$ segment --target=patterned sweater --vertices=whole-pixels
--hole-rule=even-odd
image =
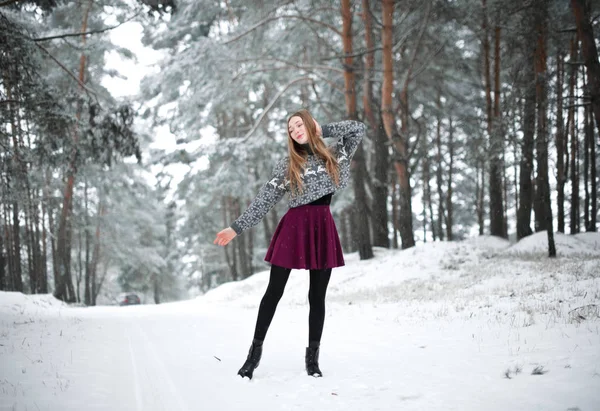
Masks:
[[[292,195],[289,181],[286,177],[289,163],[289,157],[285,157],[276,164],[269,180],[261,188],[256,197],[248,207],[244,213],[231,224],[231,228],[239,235],[246,230],[258,224],[277,202],[281,200],[286,193],[288,194],[288,207],[292,208],[307,204],[330,193],[346,187],[350,176],[350,162],[365,133],[366,125],[357,121],[347,120],[322,126],[322,138],[335,138],[333,150],[339,165],[339,183],[338,187],[326,171],[325,161],[317,155],[309,153],[302,176],[303,188],[303,193],[296,195]]]

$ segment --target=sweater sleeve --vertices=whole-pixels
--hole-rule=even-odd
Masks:
[[[285,176],[287,168],[287,158],[284,158],[275,165],[270,178],[261,188],[255,198],[241,216],[234,221],[230,226],[235,231],[238,236],[246,230],[258,224],[277,202],[279,202],[287,191]]]
[[[332,138],[336,139],[336,148],[338,155],[338,161],[345,160],[350,160],[353,156],[358,146],[364,137],[366,128],[365,124],[361,122],[352,120],[344,120],[344,121],[322,125],[322,134],[323,138]]]

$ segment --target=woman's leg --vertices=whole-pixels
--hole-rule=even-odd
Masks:
[[[290,269],[272,265],[271,267],[269,283],[260,304],[254,336],[254,342],[260,344],[265,338],[267,332],[275,313],[277,305],[282,296],[291,271]]]
[[[316,377],[322,377],[323,375],[319,367],[319,347],[323,329],[325,314],[325,297],[331,273],[331,268],[320,270],[310,270],[310,278],[309,301],[310,306],[309,321],[309,345],[306,349],[305,358],[305,364],[308,375]]]
[[[262,355],[263,341],[272,320],[278,303],[283,293],[291,271],[291,269],[289,269],[273,265],[271,267],[269,283],[266,291],[260,303],[253,341],[250,348],[246,361],[238,372],[238,375],[252,379],[254,370],[258,367]]]
[[[310,306],[309,319],[309,346],[318,346],[320,342],[323,330],[325,314],[325,301],[326,293],[331,274],[332,268],[317,270],[310,270],[310,275],[309,302]]]

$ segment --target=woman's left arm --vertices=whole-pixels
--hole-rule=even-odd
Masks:
[[[322,134],[323,138],[334,138],[338,141],[336,143],[338,155],[345,155],[349,161],[353,156],[358,146],[362,140],[365,134],[366,128],[365,124],[359,121],[349,120],[345,120],[339,122],[327,124],[321,126]]]

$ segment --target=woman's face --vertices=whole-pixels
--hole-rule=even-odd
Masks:
[[[300,144],[304,144],[308,142],[308,135],[303,121],[301,117],[295,116],[290,119],[288,126],[289,134],[296,142]]]

